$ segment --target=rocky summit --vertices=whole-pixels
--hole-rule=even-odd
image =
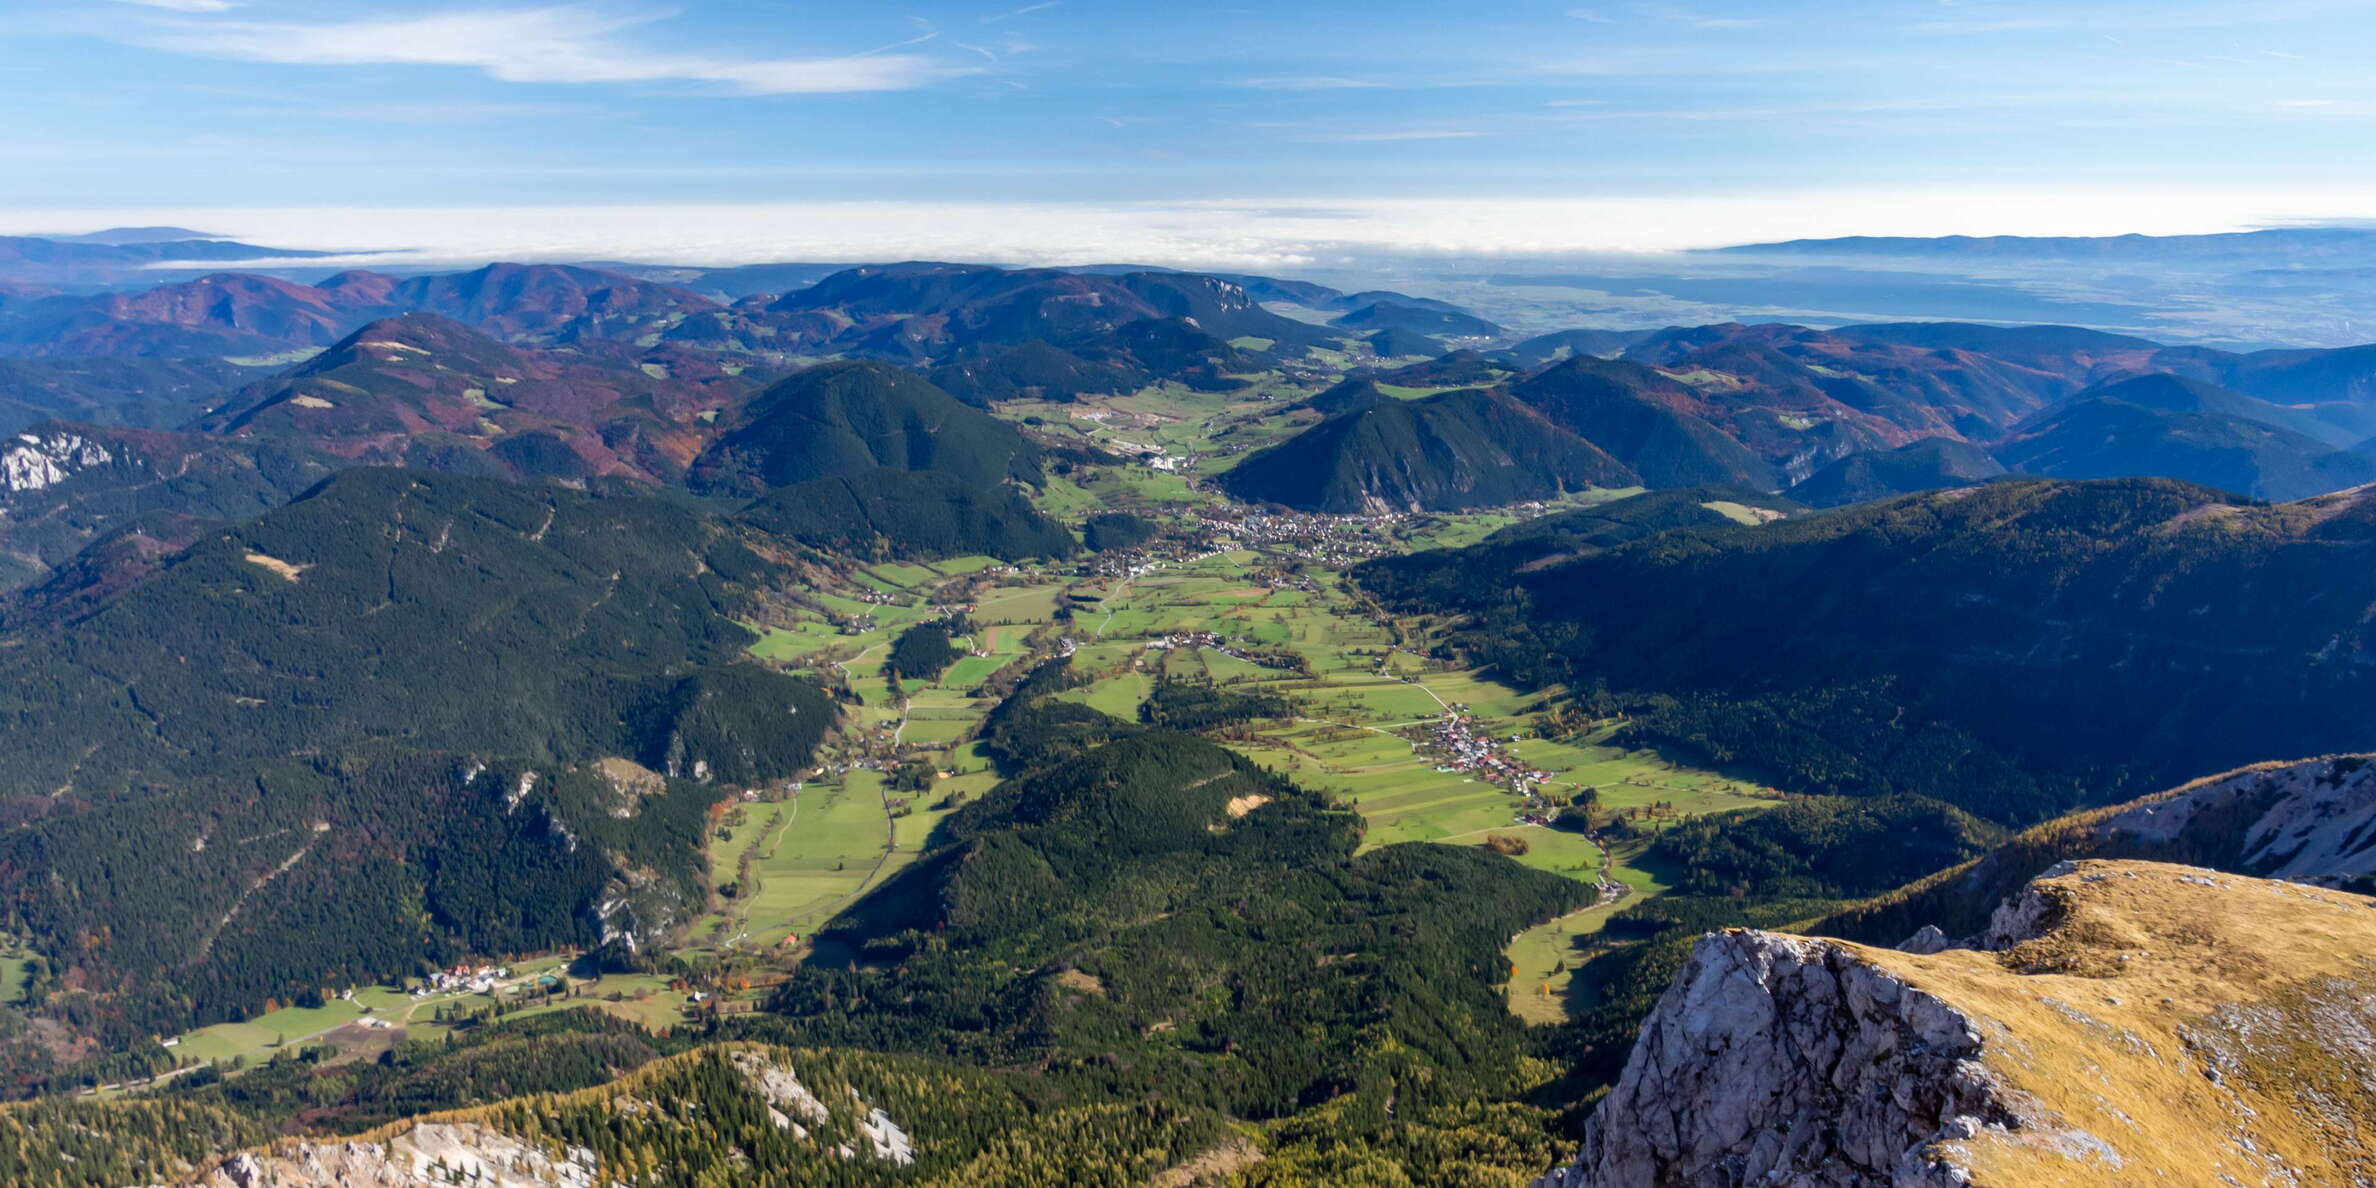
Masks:
[[[2318,887],[2146,862],[2086,861],[2056,866],[2002,906],[1975,946],[1921,954],[1763,931],[1735,930],[1704,937],[1645,1025],[1620,1080],[1590,1119],[1581,1155],[1536,1188],[1868,1188],[2025,1188],[2032,1185],[2365,1185],[2376,1172],[2376,899]]]

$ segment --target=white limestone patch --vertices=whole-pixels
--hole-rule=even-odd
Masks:
[[[22,433],[0,453],[0,490],[23,492],[43,489],[64,481],[83,470],[113,462],[114,456],[101,445],[73,432],[61,430],[44,434]]]

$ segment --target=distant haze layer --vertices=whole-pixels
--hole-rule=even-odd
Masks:
[[[2194,234],[2353,218],[2367,214],[2366,194],[2343,191],[2194,190],[2145,194],[2130,190],[1873,190],[1684,196],[1605,196],[1560,200],[1264,200],[1069,204],[874,202],[543,207],[23,209],[0,212],[0,234],[37,234],[168,223],[273,246],[335,248],[357,253],[322,264],[425,265],[492,259],[609,259],[715,265],[787,260],[957,259],[1032,264],[1138,263],[1207,268],[1331,267],[1377,252],[1499,256],[1658,252],[1797,238],[1842,236]]]

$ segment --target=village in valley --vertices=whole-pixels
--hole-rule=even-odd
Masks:
[[[802,778],[728,792],[712,816],[709,909],[643,971],[583,970],[575,953],[519,954],[461,962],[394,987],[345,987],[251,1020],[203,1028],[171,1040],[186,1061],[222,1064],[293,1058],[341,1060],[500,1017],[589,1004],[659,1030],[752,1009],[814,946],[829,920],[925,853],[939,820],[998,786],[997,768],[974,738],[985,716],[1029,667],[1061,658],[1081,679],[1060,696],[1132,721],[1159,681],[1188,681],[1279,698],[1292,712],[1226,731],[1219,741],[1362,814],[1369,847],[1414,841],[1483,846],[1601,888],[1600,904],[1554,924],[1560,956],[1533,970],[1546,938],[1522,936],[1513,941],[1512,1009],[1541,1020],[1555,966],[1626,898],[1664,889],[1656,871],[1637,864],[1649,832],[1681,816],[1761,806],[1775,795],[1751,778],[1695,768],[1618,744],[1619,723],[1579,722],[1556,709],[1561,690],[1515,690],[1461,664],[1428,620],[1391,617],[1358,592],[1345,572],[1364,560],[1420,548],[1458,546],[1563,504],[1535,504],[1468,514],[1321,515],[1236,504],[1209,493],[1195,472],[1217,464],[1213,450],[1185,448],[1175,434],[1119,464],[1051,481],[1038,501],[1063,520],[1126,511],[1156,528],[1142,543],[1046,564],[979,557],[877,563],[830,574],[751,621],[759,661],[820,680],[842,702],[842,724]],[[888,670],[894,644],[919,627],[946,631],[951,660],[936,675],[907,677]]]

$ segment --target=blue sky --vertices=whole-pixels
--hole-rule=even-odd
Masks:
[[[511,4],[480,0],[0,0],[0,224],[84,211],[300,208],[542,210],[586,203],[663,205],[1243,203],[1271,213],[1368,211],[1377,202],[1517,204],[1557,235],[1560,203],[1577,203],[1578,217],[1753,203],[1783,229],[1856,195],[1886,195],[1889,230],[1920,229],[1927,210],[1944,230],[2091,231],[2131,209],[2144,229],[2210,229],[2264,217],[2376,215],[2352,205],[2376,173],[2376,0],[2025,0],[1314,2],[1229,6],[1084,0],[848,4],[779,0]]]

